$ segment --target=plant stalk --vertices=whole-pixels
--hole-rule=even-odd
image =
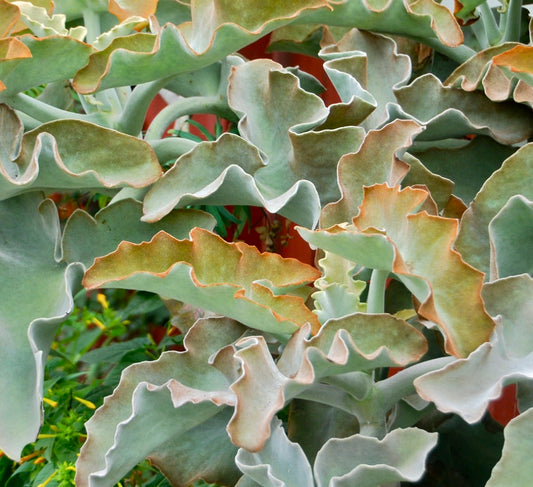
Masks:
[[[418,363],[405,369],[386,379],[375,384],[376,391],[379,391],[381,406],[385,414],[388,411],[402,398],[415,392],[414,380],[423,375],[440,369],[457,359],[454,357],[446,356]]]
[[[518,42],[520,39],[521,32],[520,28],[521,20],[522,0],[510,0],[505,14],[503,14],[505,25],[504,23],[503,36],[500,43],[509,42]]]
[[[100,14],[89,8],[84,8],[82,12],[83,18],[83,24],[87,30],[86,42],[90,44],[102,33],[102,28],[100,24]]]
[[[297,398],[311,401],[334,407],[352,415],[354,414],[354,409],[353,405],[355,400],[352,396],[336,387],[326,384],[316,383],[296,394]]]
[[[488,40],[488,35],[485,28],[484,22],[475,22],[469,26],[474,34],[474,35],[480,46],[481,50],[487,49],[490,45],[489,38]]]
[[[436,51],[451,59],[455,61],[459,64],[462,64],[476,54],[476,51],[464,44],[456,47],[451,47],[445,45],[437,39],[413,38],[415,40],[429,46]]]
[[[117,129],[130,135],[137,135],[141,132],[146,116],[150,104],[158,92],[168,84],[172,77],[165,78],[156,80],[136,86],[128,98],[124,108],[117,123]]]
[[[101,29],[100,18],[99,13],[94,11],[89,8],[84,8],[82,12],[84,24],[87,30],[86,41],[88,43],[92,43],[101,33]]]
[[[11,107],[24,113],[28,116],[42,123],[50,122],[60,119],[70,119],[79,120],[102,124],[103,118],[96,114],[87,115],[68,111],[50,105],[23,93],[17,93],[6,100]]]
[[[229,108],[227,104],[227,100],[221,96],[196,96],[198,97],[183,98],[167,106],[155,117],[147,131],[145,137],[146,141],[158,139],[163,137],[168,126],[174,122],[178,118],[188,115],[209,113],[214,114],[231,119],[235,117],[233,113]]]
[[[167,138],[149,141],[148,142],[154,150],[158,159],[162,163],[177,158],[193,149],[197,144],[197,143],[189,139],[178,137],[167,137]]]
[[[370,281],[367,303],[367,313],[376,314],[384,313],[385,307],[385,296],[386,284],[389,274],[389,270],[373,269]]]
[[[486,35],[486,37],[490,46],[497,45],[500,41],[501,37],[501,33],[493,13],[490,7],[486,1],[478,7],[479,9],[481,19]]]

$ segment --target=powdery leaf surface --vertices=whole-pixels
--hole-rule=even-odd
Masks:
[[[78,264],[68,265],[60,262],[59,248],[60,231],[56,208],[50,200],[44,200],[37,192],[0,201],[0,279],[3,284],[0,289],[2,308],[0,315],[0,355],[3,359],[0,374],[0,449],[13,459],[19,459],[24,446],[36,439],[41,423],[41,413],[42,385],[47,354],[60,324],[73,309],[73,295],[78,289],[83,271]]]
[[[239,476],[233,460],[238,449],[230,443],[225,428],[231,414],[230,408],[236,400],[228,388],[232,376],[238,374],[238,364],[231,353],[232,343],[245,333],[245,327],[227,318],[212,318],[198,320],[184,338],[185,352],[165,352],[157,361],[137,363],[127,368],[123,373],[119,384],[112,395],[107,397],[86,425],[88,437],[81,450],[76,469],[76,485],[83,487],[101,487],[114,485],[138,463],[148,457],[160,468],[175,486],[185,487],[201,477],[209,482],[234,483]],[[211,355],[219,353],[220,357],[210,360]]]
[[[67,221],[63,234],[62,246],[63,250],[63,259],[67,262],[82,262],[88,269],[93,263],[95,258],[106,254],[115,250],[121,241],[136,243],[149,240],[158,232],[163,230],[176,238],[187,238],[192,228],[197,227],[213,230],[216,224],[214,217],[208,213],[191,209],[175,210],[161,220],[153,224],[141,222],[142,212],[142,203],[131,199],[124,199],[108,205],[97,213],[94,218],[84,211],[76,210]]]
[[[231,386],[237,397],[236,413],[228,425],[228,431],[234,443],[252,452],[260,451],[270,435],[270,423],[275,414],[291,399],[328,377],[350,372],[371,370],[377,367],[404,366],[420,359],[427,350],[426,340],[420,332],[406,322],[389,315],[356,313],[336,320],[330,320],[323,325],[318,335],[309,338],[309,324],[303,327],[295,333],[287,344],[279,360],[275,364],[263,337],[244,338],[236,343],[237,351],[234,355],[241,360],[244,372]],[[370,390],[367,381],[362,381],[361,386],[365,394]],[[314,400],[319,400],[317,393],[313,392]],[[351,402],[347,398],[345,408]],[[355,409],[348,411],[355,415]]]
[[[325,227],[348,221],[357,214],[357,209],[363,199],[364,187],[386,182],[391,186],[399,184],[408,171],[410,166],[400,160],[401,155],[412,142],[413,138],[423,130],[416,122],[399,120],[390,123],[381,129],[370,131],[366,136],[359,150],[351,154],[347,154],[340,159],[338,167],[338,179],[342,195],[339,200],[326,206],[323,210],[321,216],[321,226]]]
[[[23,134],[23,126],[13,110],[4,105],[0,105],[0,113],[4,129],[0,135],[0,199],[5,199],[29,190],[53,190],[115,188],[127,186],[140,187],[146,186],[158,179],[162,171],[154,152],[148,144],[141,140],[91,123],[74,120],[60,120],[41,125],[36,129]]]
[[[391,482],[407,481],[414,482],[421,478],[425,470],[425,460],[430,451],[436,446],[438,437],[437,433],[431,433],[415,428],[397,429],[389,433],[382,439],[360,435],[356,435],[346,438],[329,440],[319,452],[316,458],[314,470],[318,487],[347,487],[357,485],[368,487],[378,487]]]
[[[273,213],[278,213],[304,226],[315,227],[318,220],[321,204],[335,200],[339,195],[336,179],[336,168],[340,157],[358,149],[362,141],[364,132],[360,127],[344,126],[321,129],[320,125],[332,114],[319,97],[304,90],[296,76],[273,61],[262,59],[233,67],[229,80],[228,104],[240,117],[239,126],[240,136],[225,133],[217,141],[201,143],[178,159],[175,164],[148,193],[144,201],[144,221],[156,221],[176,206],[181,207],[191,204],[236,204],[261,206]],[[342,122],[345,118],[341,117],[336,122]],[[239,193],[233,190],[238,185]]]
[[[84,278],[85,288],[92,289],[102,287],[147,290],[234,318],[251,327],[283,336],[290,335],[306,322],[311,322],[315,332],[319,326],[317,317],[305,306],[303,298],[289,293],[306,293],[305,286],[319,276],[317,270],[294,259],[285,259],[276,254],[260,253],[256,248],[243,243],[227,243],[214,234],[196,227],[191,232],[191,240],[178,240],[163,232],[158,233],[150,242],[136,245],[124,241],[115,252],[97,259]],[[275,295],[281,292],[290,294]]]
[[[529,459],[529,453],[533,445],[533,409],[529,409],[509,422],[504,431],[504,435],[505,441],[500,461],[494,466],[491,476],[485,487],[521,487],[528,484],[533,474],[533,467]]]
[[[13,95],[43,84],[71,78],[88,63],[89,57],[94,50],[91,46],[87,44],[70,37],[57,35],[40,38],[27,34],[14,38],[0,39],[0,78],[5,89],[0,92],[0,100],[5,96]],[[43,65],[49,66],[46,70],[41,69]]]
[[[147,34],[141,33],[116,39],[105,49],[94,54],[87,65],[76,74],[74,84],[80,93],[90,93],[96,90],[125,85],[138,84],[160,78],[196,70],[209,65],[249,44],[254,40],[281,26],[289,23],[303,12],[319,9],[329,9],[329,2],[325,0],[299,0],[272,4],[267,8],[262,1],[193,0],[190,5],[191,13],[191,21],[175,25],[168,23],[161,27],[157,34]]]
[[[467,61],[454,70],[445,82],[445,85],[459,87],[467,91],[482,89],[488,98],[494,101],[503,101],[511,98],[518,102],[533,105],[533,87],[525,79],[521,79],[519,74],[510,69],[506,69],[506,59],[511,60],[507,53],[520,45],[514,42],[507,42],[500,45],[488,48],[474,55]],[[502,66],[497,60],[502,60]]]
[[[426,400],[433,401],[441,411],[458,413],[466,422],[473,423],[481,419],[491,401],[499,397],[504,385],[533,377],[533,348],[532,329],[533,303],[531,299],[533,292],[533,279],[526,274],[497,280],[484,286],[483,295],[487,303],[488,310],[498,321],[490,341],[481,345],[466,358],[456,361],[437,371],[426,374],[416,379],[414,383],[419,394]]]
[[[533,176],[533,144],[531,143],[520,148],[511,156],[505,160],[501,167],[488,178],[462,217],[458,236],[455,245],[465,260],[470,264],[484,272],[488,279],[490,270],[490,254],[489,225],[491,221],[511,198],[516,195],[521,195],[529,200],[533,200],[533,187],[531,183]]]
[[[502,144],[511,144],[523,141],[530,137],[533,133],[533,115],[529,107],[518,105],[512,101],[495,102],[491,100],[480,91],[467,91],[449,86],[444,86],[437,77],[432,74],[427,74],[419,77],[409,85],[395,90],[395,94],[401,109],[392,104],[389,109],[391,118],[404,118],[413,119],[426,128],[418,140],[437,140],[449,138],[458,138],[473,134],[488,135]]]
[[[388,270],[394,273],[421,303],[418,312],[420,316],[438,325],[445,337],[447,353],[459,356],[466,356],[489,338],[494,323],[485,310],[480,291],[483,280],[483,274],[465,263],[458,252],[451,247],[457,236],[458,225],[457,220],[431,215],[424,211],[416,213],[429,197],[428,191],[408,187],[402,190],[382,184],[364,188],[365,195],[358,214],[349,225],[339,225],[313,232],[300,227],[299,232],[309,243],[370,268]]]

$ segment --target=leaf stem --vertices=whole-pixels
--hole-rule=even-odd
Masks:
[[[479,44],[481,50],[487,49],[490,45],[487,33],[485,27],[484,22],[474,22],[470,27],[475,37]]]
[[[415,379],[424,374],[441,368],[455,360],[455,357],[444,357],[416,364],[406,369],[383,381],[376,383],[372,392],[367,399],[355,403],[353,414],[357,417],[360,425],[360,433],[370,436],[381,438],[387,433],[387,413],[404,397],[413,394],[416,390],[414,384]]]
[[[173,77],[168,77],[137,85],[133,90],[128,99],[117,123],[117,130],[132,135],[137,135],[141,132],[146,116],[150,104],[156,95]]]
[[[87,115],[68,111],[50,105],[23,93],[17,93],[6,100],[9,105],[14,109],[22,112],[28,116],[42,123],[53,121],[59,119],[71,119],[87,121],[95,123],[99,123],[105,126],[103,117],[96,114]]]
[[[145,141],[153,140],[162,138],[165,134],[166,128],[178,118],[187,115],[206,113],[215,114],[225,118],[234,119],[235,116],[228,106],[227,101],[224,97],[217,95],[215,96],[199,96],[180,99],[164,108],[153,120],[145,135]]]
[[[476,54],[476,51],[464,44],[456,47],[451,47],[445,45],[437,39],[423,38],[412,38],[430,47],[436,51],[446,56],[452,60],[460,64],[464,63],[474,55]]]
[[[148,141],[154,150],[160,162],[163,163],[172,159],[176,159],[185,153],[193,149],[198,143],[191,140],[179,137],[169,137],[167,138]]]
[[[370,280],[368,297],[367,302],[367,313],[376,314],[384,313],[385,305],[385,292],[387,279],[389,275],[389,270],[373,269]]]
[[[501,15],[505,18],[504,23],[503,36],[500,43],[506,42],[519,41],[521,33],[521,18],[522,0],[510,0],[505,13]]]
[[[493,46],[499,43],[501,38],[501,33],[491,8],[488,4],[488,2],[484,2],[478,7],[479,9],[481,19],[486,35],[486,37],[490,46]]]
[[[87,29],[86,42],[91,43],[101,34],[101,30],[100,17],[98,13],[89,8],[84,8],[82,11],[84,25]]]
[[[425,374],[442,368],[457,359],[454,357],[446,356],[418,363],[409,367],[382,381],[376,383],[375,388],[379,393],[381,406],[386,414],[400,399],[415,392],[414,380]]]
[[[316,402],[337,408],[349,414],[353,414],[354,407],[353,406],[355,399],[349,394],[332,385],[317,383],[296,394],[296,398]]]

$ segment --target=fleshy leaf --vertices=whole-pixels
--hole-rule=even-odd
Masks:
[[[87,29],[83,26],[79,26],[71,28],[66,28],[65,24],[66,20],[66,16],[62,14],[57,14],[49,15],[47,11],[44,7],[38,6],[26,1],[17,1],[12,3],[17,6],[21,13],[21,19],[29,28],[36,37],[44,37],[57,35],[60,36],[67,36],[82,41],[85,37]]]
[[[533,133],[533,114],[529,108],[510,101],[497,103],[490,100],[482,93],[477,91],[466,92],[460,89],[444,86],[437,77],[431,74],[420,76],[410,85],[395,90],[395,94],[401,109],[396,105],[390,105],[389,111],[392,118],[410,118],[425,126],[426,130],[417,138],[421,140],[436,140],[450,138],[458,138],[473,134],[488,135],[503,144],[511,144],[523,141],[530,137]]]
[[[157,8],[158,0],[109,0],[109,11],[116,16],[121,23],[130,17],[136,16],[146,18],[155,14]]]
[[[489,275],[490,264],[489,223],[512,196],[522,195],[529,200],[533,200],[533,188],[530,182],[533,177],[533,144],[530,143],[520,148],[511,156],[505,160],[501,168],[495,172],[488,178],[462,218],[458,236],[455,245],[465,261]]]
[[[309,243],[370,268],[388,270],[394,273],[422,304],[418,310],[419,315],[438,325],[446,339],[446,349],[448,353],[459,356],[467,355],[488,339],[494,325],[484,308],[480,293],[483,277],[482,273],[466,264],[452,246],[457,234],[457,220],[430,215],[425,212],[414,213],[427,199],[429,195],[426,190],[410,188],[391,188],[384,184],[365,188],[365,194],[358,216],[353,219],[353,225],[341,225],[313,232],[302,228],[297,229]],[[457,306],[456,298],[461,295],[461,306]]]
[[[485,487],[521,487],[528,484],[533,475],[533,466],[529,460],[529,453],[533,447],[533,409],[529,409],[509,422],[504,431],[505,441],[500,461],[495,465],[490,478]]]
[[[402,161],[409,165],[409,171],[402,181],[402,187],[412,186],[419,187],[423,187],[428,190],[439,211],[444,210],[441,216],[449,216],[446,211],[448,207],[457,197],[452,194],[454,187],[454,181],[433,172],[418,158],[421,154],[417,152],[409,152],[402,155]],[[436,155],[438,159],[442,154],[435,148],[436,154],[429,148],[429,158]],[[460,200],[462,206],[466,211],[466,205]],[[427,155],[422,153],[423,156]]]
[[[289,24],[272,32],[269,39],[268,52],[278,51],[298,53],[316,57],[320,49],[320,44],[323,37],[324,27],[312,24]]]
[[[224,133],[216,142],[204,142],[182,156],[145,197],[145,221],[153,221],[163,216],[174,207],[198,203],[223,205],[234,204],[262,206],[272,213],[278,213],[309,228],[316,226],[321,203],[332,201],[339,197],[336,181],[336,167],[340,157],[359,148],[364,133],[361,128],[349,126],[315,131],[309,131],[327,118],[328,110],[317,96],[302,89],[298,77],[274,62],[262,59],[233,67],[229,81],[228,98],[229,104],[241,117],[239,127],[242,137]],[[233,191],[236,186],[242,189],[238,192]]]
[[[85,66],[93,49],[90,45],[81,42],[73,38],[64,36],[54,36],[39,38],[29,35],[25,35],[16,38],[16,46],[24,45],[32,56],[25,56],[10,57],[10,51],[6,52],[0,48],[0,53],[4,55],[0,59],[0,77],[6,89],[0,92],[0,98],[22,92],[34,87],[56,81],[72,78],[78,70]],[[0,41],[14,43],[12,39]],[[43,65],[48,66],[46,70],[41,69]]]
[[[437,433],[429,433],[423,430],[415,428],[397,429],[387,434],[382,440],[361,435],[355,435],[348,438],[329,440],[319,452],[316,459],[314,469],[317,487],[347,487],[355,485],[369,487],[378,487],[393,482],[407,481],[415,482],[421,478],[425,470],[425,463],[427,455],[436,446],[438,438]]]
[[[115,250],[121,241],[136,243],[150,240],[158,231],[163,230],[177,238],[186,238],[193,227],[199,227],[212,230],[217,222],[210,214],[196,210],[188,209],[174,211],[155,224],[148,224],[140,221],[142,214],[142,203],[129,199],[125,199],[109,205],[98,212],[94,218],[82,210],[75,211],[66,224],[63,236],[63,259],[67,262],[81,262],[87,267],[92,265],[96,257],[104,255]]]
[[[315,312],[319,318],[320,322],[323,324],[330,319],[339,318],[358,312],[362,312],[366,311],[366,304],[360,302],[360,296],[366,288],[366,281],[356,280],[354,274],[356,265],[354,263],[331,252],[325,252],[325,257],[319,261],[319,265],[322,271],[322,277],[315,282],[315,287],[320,290],[312,294],[315,304]]]
[[[295,180],[289,169],[286,160],[291,148],[289,136],[289,129],[293,128],[299,132],[298,126],[304,124],[309,127],[317,126],[327,115],[327,110],[320,98],[300,88],[297,77],[290,73],[282,71],[280,64],[264,59],[260,59],[235,67],[231,75],[228,92],[228,100],[230,107],[240,115],[239,132],[268,156],[268,164],[257,173],[258,182],[277,188],[287,189],[288,185]]]
[[[304,450],[309,462],[313,464],[317,454],[327,440],[333,437],[338,438],[342,438],[350,436],[359,432],[359,424],[354,416],[338,408],[310,400],[305,400],[295,399],[291,401],[289,412],[289,419],[290,427],[288,432],[290,440],[299,443]],[[372,381],[368,380],[368,385],[369,391],[372,385]],[[365,373],[361,373],[360,377],[364,377]]]
[[[508,68],[520,78],[530,85],[533,85],[533,64],[532,60],[533,50],[533,46],[517,45],[509,50],[498,55],[493,58],[493,63],[498,66],[502,66]]]
[[[1,39],[7,36],[18,21],[20,17],[20,11],[16,6],[9,2],[5,0],[0,0],[0,39]]]
[[[521,79],[516,83],[517,74],[494,63],[493,59],[519,45],[513,42],[507,42],[500,45],[488,48],[474,55],[467,61],[454,70],[445,82],[445,85],[456,87],[468,91],[472,91],[478,89],[483,89],[488,98],[494,101],[502,101],[512,98],[517,102],[533,104],[533,87]]]
[[[85,275],[84,284],[88,290],[101,287],[146,290],[236,319],[249,326],[284,337],[291,334],[306,322],[311,322],[316,333],[319,326],[318,319],[305,305],[302,297],[276,294],[305,292],[305,285],[319,277],[316,269],[292,259],[285,259],[276,254],[260,253],[256,248],[240,242],[231,244],[204,229],[196,228],[191,231],[191,240],[178,240],[163,232],[159,232],[149,243],[135,244],[123,242],[116,251],[104,257],[98,258]]]
[[[184,340],[185,352],[166,352],[155,362],[143,362],[130,366],[123,372],[120,383],[112,395],[107,398],[86,425],[88,436],[77,463],[76,482],[80,487],[101,487],[113,485],[141,460],[148,457],[164,472],[175,487],[186,487],[199,477],[209,482],[234,483],[239,475],[234,462],[237,448],[230,444],[225,428],[232,410],[224,406],[235,404],[233,394],[228,389],[228,380],[219,367],[230,375],[237,374],[237,365],[231,356],[218,351],[227,348],[244,333],[245,328],[231,320],[224,318],[200,319],[188,332]],[[222,356],[210,360],[217,352]]]
[[[310,13],[301,19],[302,22],[309,23],[326,24],[336,26],[356,27],[360,29],[386,33],[392,33],[409,37],[429,39],[433,41],[438,41],[448,46],[459,46],[463,41],[463,35],[461,29],[448,8],[431,0],[423,0],[414,2],[409,0],[392,1],[376,0],[352,0],[337,4],[331,13],[325,12]]]
[[[438,147],[418,148],[412,149],[409,153],[419,159],[427,169],[453,182],[453,194],[457,196],[468,205],[474,198],[484,183],[493,172],[500,168],[504,160],[513,154],[517,149],[499,144],[490,137],[476,136],[472,141],[459,141],[455,140],[449,141],[449,147],[445,146],[445,141],[441,142]],[[424,182],[410,177],[413,167],[410,172],[403,181],[404,185],[411,185]],[[437,201],[437,194],[432,190],[431,185],[428,185],[433,197]],[[406,158],[405,162],[409,162]]]
[[[320,198],[321,205],[336,201],[340,196],[337,180],[337,168],[340,158],[344,155],[357,151],[364,139],[364,130],[360,127],[347,126],[329,130],[311,131],[298,134],[294,132],[289,132],[292,148],[289,164],[291,170],[298,180],[310,180],[314,185]]]
[[[314,487],[312,469],[300,445],[289,440],[279,419],[275,418],[271,427],[272,434],[260,452],[254,453],[239,448],[235,461],[240,470],[257,484],[263,487]],[[246,485],[242,479],[236,486]]]
[[[144,200],[144,221],[156,221],[170,212],[175,206],[182,207],[192,204],[239,205],[261,206],[274,213],[279,213],[293,220],[312,227],[317,223],[320,206],[317,193],[313,185],[307,181],[299,181],[280,194],[276,191],[259,184],[255,178],[264,163],[257,149],[240,137],[232,134],[224,134],[217,141],[198,144],[193,150],[179,158],[175,165],[149,190]],[[239,191],[235,192],[235,187],[239,187]],[[302,200],[309,204],[303,205]]]
[[[38,129],[28,132],[22,136],[22,125],[12,110],[5,105],[0,105],[5,130],[0,137],[1,150],[0,155],[0,199],[4,199],[25,191],[42,189],[113,188],[124,186],[143,187],[155,181],[161,173],[161,168],[151,147],[142,140],[86,122],[74,120],[61,120],[41,125]]]
[[[356,386],[351,388],[351,394],[364,400],[371,390],[370,377],[361,371],[368,371],[377,367],[404,366],[420,359],[427,352],[427,342],[421,333],[406,322],[390,315],[356,313],[336,320],[330,320],[322,326],[318,335],[307,339],[310,328],[307,324],[292,336],[277,363],[274,362],[263,337],[244,338],[235,344],[238,349],[235,355],[242,361],[244,374],[230,386],[237,397],[236,413],[228,425],[228,431],[234,443],[252,452],[260,451],[270,435],[270,421],[287,401],[297,396],[326,378],[351,372],[360,376]],[[355,416],[357,412],[354,396],[341,400],[341,408]],[[387,412],[393,405],[384,400],[373,408],[373,414],[382,415],[383,422]],[[320,402],[319,394],[312,388],[309,396]],[[331,395],[331,388],[323,394]]]
[[[133,34],[138,28],[143,26],[147,23],[145,18],[137,16],[130,16],[120,23],[115,25],[110,29],[99,35],[91,44],[96,50],[102,50],[108,47],[115,38]]]
[[[533,292],[533,279],[526,274],[502,279],[486,284],[483,289],[483,295],[490,313],[493,317],[501,316],[501,323],[497,324],[490,341],[483,344],[466,358],[452,363],[440,370],[423,375],[415,380],[416,389],[423,398],[434,402],[441,411],[457,413],[471,424],[481,419],[489,403],[500,396],[504,385],[526,378],[533,379],[533,338],[532,329],[533,303],[531,299]]]
[[[468,25],[466,22],[472,19],[476,19],[475,11],[476,7],[483,3],[484,3],[488,0],[455,0],[454,15],[463,21],[463,24]]]
[[[31,52],[24,43],[23,43],[16,38],[11,37],[6,39],[0,39],[0,92],[6,91],[6,85],[2,80],[14,69],[21,60],[31,58],[32,56]]]
[[[138,34],[116,39],[105,49],[96,53],[91,57],[87,66],[76,74],[74,85],[79,92],[88,93],[112,87],[144,83],[153,80],[199,69],[223,58],[273,30],[289,23],[304,11],[328,8],[329,2],[325,0],[299,0],[271,5],[268,9],[260,0],[248,1],[229,1],[194,0],[191,4],[192,21],[176,26],[170,23],[163,26],[157,34]]]
[[[340,160],[338,167],[338,177],[342,195],[341,199],[326,206],[323,210],[321,217],[321,226],[330,226],[334,224],[349,221],[356,215],[358,207],[363,199],[363,187],[380,183],[387,183],[392,186],[398,184],[403,178],[409,169],[408,165],[400,160],[401,154],[412,142],[413,137],[420,133],[422,129],[416,122],[399,120],[391,123],[379,130],[370,131],[365,138],[363,144],[356,153],[344,155]]]
[[[378,127],[388,119],[386,105],[390,102],[397,102],[392,88],[398,88],[407,82],[411,73],[411,64],[408,56],[398,53],[395,41],[390,38],[368,32],[352,29],[337,43],[326,47],[320,51],[320,57],[325,60],[324,68],[344,100],[352,90],[351,96],[360,98],[376,107],[362,123],[363,127],[370,129]],[[337,72],[350,75],[354,80],[352,86],[343,81],[344,76],[340,76]]]
[[[1,293],[2,310],[0,321],[2,367],[0,375],[0,386],[2,393],[0,400],[0,449],[14,459],[19,459],[24,445],[35,440],[41,424],[42,383],[46,358],[58,327],[73,309],[72,293],[77,291],[83,272],[78,264],[67,265],[59,262],[60,258],[57,254],[60,236],[59,222],[54,204],[49,200],[43,200],[40,195],[34,193],[9,199],[0,203],[0,279],[3,284]]]
[[[530,249],[533,238],[533,202],[522,196],[518,195],[511,198],[489,224],[489,232],[491,244],[491,280],[526,273],[533,275],[533,256]]]

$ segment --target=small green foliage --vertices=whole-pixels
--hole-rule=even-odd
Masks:
[[[182,335],[170,336],[167,332],[157,344],[151,334],[144,331],[151,322],[169,332],[174,329],[168,324],[168,314],[160,300],[154,296],[119,292],[105,294],[100,292],[90,294],[80,293],[77,298],[78,306],[62,325],[51,348],[46,366],[43,387],[44,420],[37,441],[25,448],[20,463],[11,462],[4,454],[0,459],[0,477],[3,481],[2,485],[17,487],[65,487],[74,485],[75,465],[79,450],[86,438],[85,424],[102,402],[118,383],[121,371],[136,360],[154,360],[166,349],[182,345]],[[164,485],[162,475],[147,463],[142,463],[121,481],[121,486]]]

